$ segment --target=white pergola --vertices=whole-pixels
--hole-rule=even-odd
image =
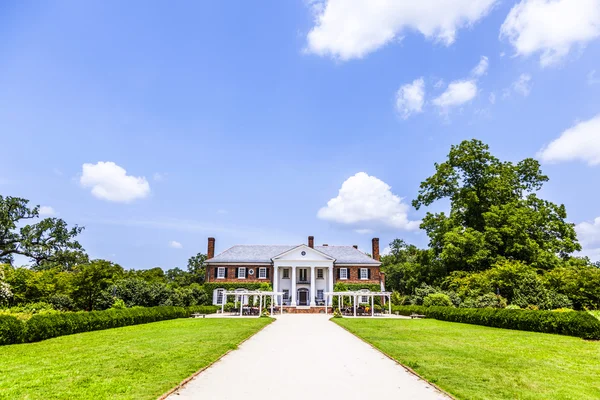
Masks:
[[[284,293],[282,292],[267,291],[253,290],[238,290],[231,291],[223,291],[223,298],[221,306],[221,313],[224,314],[224,306],[229,296],[234,296],[234,304],[237,309],[237,302],[240,301],[239,314],[241,316],[243,315],[243,296],[258,296],[259,300],[259,311],[258,316],[260,317],[264,303],[266,306],[266,298],[271,297],[271,302],[270,307],[271,311],[271,315],[273,315],[275,300],[278,300],[278,296],[279,297],[283,298]],[[283,309],[284,308],[280,307],[280,313],[283,314]],[[242,299],[239,299],[240,296]]]
[[[360,291],[347,291],[343,292],[325,292],[328,301],[330,296],[333,298],[334,296],[338,296],[338,309],[340,312],[343,305],[343,297],[351,297],[354,316],[356,316],[356,313],[358,301],[358,297],[370,297],[371,311],[371,316],[374,316],[374,298],[379,296],[387,299],[388,303],[388,312],[391,316],[391,292],[382,292]],[[327,314],[327,307],[325,307],[325,311]],[[330,304],[333,304],[332,300]]]

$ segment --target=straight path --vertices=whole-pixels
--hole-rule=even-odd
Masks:
[[[282,315],[274,322],[209,368],[200,374],[177,392],[169,396],[168,400],[203,399],[228,400],[327,400],[410,399],[414,400],[445,399],[449,398],[437,390],[347,331],[328,320],[329,316],[309,314],[305,315]]]

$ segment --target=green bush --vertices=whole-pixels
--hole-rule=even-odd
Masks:
[[[476,309],[445,307],[399,306],[394,306],[391,310],[405,316],[413,313],[422,314],[428,317],[446,321],[473,324],[501,328],[557,334],[573,336],[596,340],[600,339],[600,320],[586,312],[561,312],[486,308]]]
[[[23,342],[24,330],[24,322],[11,315],[0,315],[0,345],[19,343]]]
[[[218,306],[207,306],[177,307],[163,306],[150,308],[138,307],[123,309],[110,309],[101,311],[81,312],[57,312],[50,314],[35,314],[29,320],[22,322],[11,316],[0,315],[0,344],[7,344],[38,341],[60,336],[78,333],[140,324],[178,318],[190,317],[192,313],[210,314],[217,312]]]
[[[426,296],[423,300],[423,306],[427,307],[434,306],[443,306],[452,307],[453,303],[448,295],[441,293],[433,293],[435,294],[430,294]]]

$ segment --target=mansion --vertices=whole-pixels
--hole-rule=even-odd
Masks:
[[[225,288],[218,288],[219,281],[230,288],[236,283],[271,283],[274,291],[283,293],[282,300],[277,298],[277,303],[292,312],[296,309],[310,310],[319,307],[325,306],[326,293],[334,291],[334,285],[340,281],[358,288],[363,284],[366,292],[375,285],[383,292],[385,281],[384,273],[380,273],[379,238],[372,238],[372,257],[360,251],[357,246],[330,246],[326,244],[314,246],[314,236],[309,236],[307,244],[291,245],[235,245],[215,256],[215,238],[208,238],[208,247],[206,264],[206,282],[218,284],[213,293],[213,304],[220,305],[224,302]]]

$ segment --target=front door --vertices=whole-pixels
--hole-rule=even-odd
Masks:
[[[305,306],[309,304],[308,299],[308,290],[304,289],[305,290],[301,289],[298,292],[298,302],[300,306]]]

